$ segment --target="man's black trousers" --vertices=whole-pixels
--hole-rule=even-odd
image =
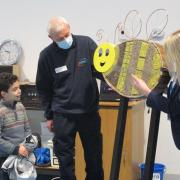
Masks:
[[[100,130],[101,124],[101,120],[98,112],[92,112],[94,113],[78,114],[68,114],[54,113],[53,119],[54,127],[54,131],[55,135],[53,140],[54,146],[54,150],[55,154],[58,158],[60,166],[60,176],[62,180],[76,180],[75,173],[75,163],[74,159],[75,153],[75,141],[76,133],[78,132],[81,140],[84,151],[84,156],[86,164],[86,180],[104,180],[104,175],[102,165],[102,135]]]

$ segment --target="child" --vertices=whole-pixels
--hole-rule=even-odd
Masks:
[[[155,90],[150,90],[144,81],[140,79],[133,75],[132,76],[132,82],[134,86],[146,96],[147,96],[147,105],[156,109],[163,112],[168,113],[169,116],[171,121],[171,126],[173,138],[176,146],[180,151],[180,109],[179,111],[180,103],[180,88],[179,84],[180,80],[180,30],[178,30],[170,35],[165,41],[164,43],[165,59],[171,79],[168,84],[167,97],[166,97],[157,91]]]
[[[28,119],[27,118],[26,112],[24,107],[20,101],[21,92],[20,88],[20,84],[17,76],[9,73],[0,73],[0,167],[1,167],[3,163],[7,158],[10,155],[19,155],[27,157],[29,153],[26,147],[22,144],[21,144],[26,137],[31,134],[31,131]],[[8,180],[9,179],[8,174],[1,169],[0,172],[0,179],[4,180]]]

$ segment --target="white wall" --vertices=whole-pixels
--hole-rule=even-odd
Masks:
[[[169,21],[166,30],[166,35],[179,28],[180,11],[179,13],[180,1],[178,0],[173,0],[172,2],[161,0],[150,0],[152,1],[138,0],[134,1],[130,0],[123,1],[117,0],[106,1],[102,0],[93,0],[89,1],[81,0],[31,0],[28,1],[24,0],[0,0],[0,42],[9,38],[13,38],[19,41],[23,48],[24,54],[19,63],[21,66],[21,80],[29,79],[33,83],[35,80],[36,71],[39,52],[50,43],[50,41],[47,36],[46,30],[47,22],[51,16],[57,15],[61,15],[67,18],[71,24],[73,34],[78,34],[89,35],[96,41],[96,33],[99,28],[103,28],[108,35],[109,41],[113,42],[115,27],[121,21],[123,21],[126,15],[130,10],[135,9],[139,11],[142,15],[143,25],[141,38],[145,38],[144,34],[145,30],[145,23],[149,14],[154,10],[158,8],[163,8],[167,9],[169,16]],[[179,173],[180,152],[177,151],[172,140],[169,121],[166,121],[166,117],[163,116],[160,126],[160,130],[157,153],[157,161],[162,162],[167,166],[167,173]],[[145,123],[146,130],[145,128],[146,137],[145,141],[147,141],[147,137],[149,122],[148,118],[146,118]]]

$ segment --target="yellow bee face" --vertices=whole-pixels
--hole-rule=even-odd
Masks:
[[[105,73],[106,72],[112,68],[115,62],[116,58],[115,45],[114,45],[110,43],[104,43],[100,45],[99,45],[95,51],[93,60],[95,69],[99,72]]]

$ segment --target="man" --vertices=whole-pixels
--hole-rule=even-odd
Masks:
[[[40,53],[37,72],[36,81],[37,90],[42,98],[43,105],[45,109],[45,116],[47,120],[47,126],[49,130],[53,130],[54,134],[53,144],[55,153],[58,158],[60,166],[60,177],[64,180],[75,180],[75,164],[74,160],[75,144],[75,138],[77,131],[79,133],[84,150],[84,156],[86,164],[86,180],[103,180],[102,155],[102,135],[100,131],[100,117],[98,111],[99,94],[97,85],[96,78],[103,79],[102,75],[94,70],[92,61],[94,52],[97,46],[91,38],[84,36],[72,35],[70,31],[70,26],[66,19],[62,17],[54,17],[50,19],[48,26],[48,36],[53,42]]]

